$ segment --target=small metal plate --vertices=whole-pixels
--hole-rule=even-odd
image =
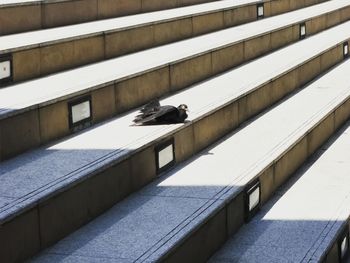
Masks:
[[[249,211],[251,211],[255,208],[256,208],[260,201],[260,187],[255,188],[250,194],[249,197]]]
[[[345,262],[345,260],[348,256],[349,252],[349,237],[348,224],[346,224],[346,225],[342,231],[340,236],[338,240],[338,254],[339,262]]]
[[[259,4],[258,6],[257,4],[257,18],[259,19],[264,17],[264,6],[263,4]]]
[[[4,61],[0,62],[0,79],[2,79],[9,78],[11,75],[11,63],[8,59],[8,61]]]
[[[174,165],[175,163],[174,139],[172,138],[164,143],[160,144],[155,149],[156,158],[157,172],[158,173],[162,172],[167,169]]]
[[[348,242],[347,235],[346,238],[345,236],[341,242],[340,246],[341,258],[344,258],[347,253],[348,247]]]
[[[305,23],[301,23],[303,24],[300,24],[300,39],[304,39],[306,36],[306,27]]]
[[[92,97],[89,96],[76,100],[68,103],[69,111],[69,122],[70,128],[76,128],[73,130],[77,130],[90,126],[92,117],[92,111],[91,98]]]
[[[6,83],[12,81],[12,61],[11,56],[0,56],[0,83]]]
[[[91,114],[90,109],[90,101],[86,101],[73,106],[72,107],[72,123],[74,124],[88,118],[90,118]]]
[[[344,58],[348,57],[349,55],[349,46],[347,42],[346,41],[343,45],[343,52]]]
[[[245,196],[245,220],[248,222],[256,213],[259,209],[260,208],[261,192],[260,182],[259,180],[255,180],[246,187]]]

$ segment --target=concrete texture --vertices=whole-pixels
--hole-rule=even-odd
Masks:
[[[261,21],[258,28],[254,23],[240,27],[234,28],[206,36],[201,37],[179,43],[175,45],[171,45],[140,53],[137,55],[131,55],[128,62],[124,59],[118,59],[88,67],[83,68],[76,71],[68,72],[50,77],[51,83],[56,83],[61,86],[63,85],[62,80],[68,77],[72,86],[72,78],[67,76],[71,74],[77,75],[83,74],[92,78],[95,78],[95,74],[91,73],[97,71],[102,72],[106,72],[106,75],[114,75],[114,78],[107,78],[111,81],[116,79],[117,75],[124,78],[126,76],[119,71],[124,71],[120,63],[136,66],[139,69],[135,73],[135,70],[129,69],[128,75],[140,72],[140,66],[138,62],[137,65],[131,61],[147,61],[149,66],[141,68],[149,69],[151,67],[158,67],[167,63],[174,61],[174,58],[182,59],[205,51],[209,48],[213,49],[213,48],[235,42],[251,36],[257,35],[276,27],[277,23],[279,27],[283,24],[280,16],[279,19],[273,18]],[[308,17],[311,15],[299,9],[300,17],[293,14],[286,14],[282,16],[288,24],[295,22],[301,19],[301,17]],[[16,46],[14,38],[12,41],[4,39],[0,43],[4,43],[13,47]],[[67,32],[67,30],[59,29],[60,30],[59,34],[69,38],[69,33],[75,34],[72,32]],[[56,53],[49,53],[52,55],[56,54],[57,58],[55,60],[60,61],[63,57],[61,52]],[[42,60],[47,62],[49,67],[50,61],[46,55],[42,54]],[[329,11],[329,7],[324,9],[313,11],[316,15],[319,12]],[[174,48],[179,52],[178,56],[175,56],[174,52]],[[113,69],[114,73],[106,71],[106,68]],[[96,82],[91,80],[86,79],[89,83]],[[102,79],[101,77],[97,83],[101,84]],[[62,53],[66,49],[62,45]],[[7,49],[4,45],[1,49],[5,50]],[[22,36],[21,38],[17,37],[17,39],[23,41]],[[28,89],[28,84],[32,85],[28,83],[24,89]],[[190,47],[196,46],[196,50]],[[49,36],[52,34],[45,34],[45,36]],[[58,63],[55,67],[59,68]],[[46,71],[43,67],[42,72]],[[64,45],[70,45],[68,42]],[[116,72],[115,69],[121,69]],[[225,39],[224,43],[221,39]],[[162,57],[164,59],[157,60]],[[24,85],[20,85],[17,87],[21,87]],[[339,6],[333,7],[334,8],[338,8]],[[243,28],[245,33],[242,32]],[[50,90],[54,89],[53,86]]]
[[[5,156],[9,157],[17,155],[17,154],[33,147],[34,146],[39,144],[40,140],[40,133],[38,113],[37,110],[28,112],[6,119],[1,122],[1,152],[1,156]]]
[[[53,1],[37,1],[25,0],[19,1],[5,0],[0,3],[1,20],[3,26],[0,32],[0,35],[5,34],[10,34],[45,28],[79,23],[101,19],[123,16],[171,8],[202,4],[210,1],[208,0],[186,1],[173,1],[165,2],[161,0],[103,0],[99,1],[95,0],[81,1],[83,0]],[[254,3],[261,0],[241,0],[240,3]],[[30,20],[26,14],[30,12],[32,16]]]
[[[116,113],[115,91],[115,89],[114,85],[111,85],[98,90],[93,91],[92,94],[92,111],[93,121],[96,123],[111,117]]]
[[[0,24],[2,25],[0,29],[0,35],[4,35],[18,32],[22,31],[26,31],[33,30],[41,28],[42,15],[41,12],[41,5],[24,5],[19,8],[13,7],[4,7],[0,8]],[[29,13],[32,15],[28,16],[28,14]]]
[[[1,260],[4,262],[12,262],[16,261],[18,262],[22,261],[30,256],[34,253],[40,251],[40,239],[38,225],[38,215],[36,209],[31,210],[26,212],[23,216],[12,221],[1,225],[0,229],[1,243],[0,250]]]
[[[349,122],[318,154],[318,158],[312,159],[301,168],[286,186],[282,188],[273,200],[267,203],[265,208],[258,214],[254,220],[240,229],[236,236],[230,239],[209,262],[259,262],[263,261],[268,262],[319,262],[327,255],[327,262],[338,262],[338,254],[336,241],[342,228],[348,224],[347,220],[350,214],[350,207],[348,203],[349,189],[345,186],[349,183],[350,161],[344,156],[349,156],[350,152],[349,137],[350,133]]]
[[[178,10],[169,10],[158,13],[144,14],[82,24],[9,36],[0,37],[0,53],[14,53],[14,59],[14,66],[15,76],[14,81],[19,81],[49,74],[94,62],[101,61],[105,58],[111,58],[178,40],[194,36],[215,30],[223,29],[227,26],[224,22],[225,15],[222,10],[229,10],[226,8],[242,9],[241,4],[251,7],[252,3],[230,2],[234,6],[229,7],[227,1],[217,1],[210,4],[188,7]],[[216,32],[214,36],[202,40],[207,43],[212,42],[211,49],[215,49],[223,45],[231,45],[238,42],[237,36],[241,36],[240,40],[250,38],[246,43],[246,59],[251,59],[267,52],[270,48],[274,49],[284,44],[290,43],[298,39],[298,33],[290,27],[285,29],[293,23],[297,25],[302,21],[309,21],[318,20],[320,15],[328,17],[327,12],[336,12],[348,4],[342,0],[335,0],[339,3],[333,2],[325,3],[315,7],[295,11],[295,13],[288,13],[281,17],[259,21],[259,27],[250,25],[243,29],[230,28],[230,32]],[[32,57],[36,54],[33,50],[40,51],[40,59],[36,57],[31,59],[29,64],[23,63],[24,55]],[[66,1],[65,4],[78,4],[83,1]],[[345,14],[341,21],[345,21],[349,18],[349,14]],[[181,46],[178,50],[183,50],[188,48]],[[262,35],[257,39],[253,37],[258,35]],[[275,1],[276,2],[286,2],[286,0]],[[199,54],[192,51],[191,55]],[[267,34],[272,31],[271,37]]]
[[[46,252],[50,253],[59,254],[63,251],[73,256],[104,257],[120,258],[135,259],[144,253],[174,228],[180,222],[184,220],[204,204],[206,200],[187,198],[163,197],[152,197],[134,195],[126,200],[91,223],[86,226],[87,231],[79,230],[71,237],[66,242],[62,242]],[[117,239],[124,240],[116,244],[113,240]],[[145,247],[146,243],[150,244]]]
[[[68,120],[69,116],[67,104],[64,102],[57,102],[59,103],[52,104],[42,108],[39,110],[40,126],[40,131],[41,143],[46,143],[58,138],[62,137],[69,134],[69,122]]]
[[[191,244],[196,252],[196,247],[203,243],[203,239],[195,238],[211,232],[211,226],[217,230],[215,238],[207,238],[207,251],[211,251],[223,242],[222,232],[227,233],[228,229],[225,218],[229,218],[226,204],[230,203],[241,208],[235,211],[242,211],[242,201],[237,196],[242,193],[243,187],[259,174],[263,172],[273,163],[291,151],[301,138],[307,138],[307,132],[317,127],[330,112],[334,112],[350,95],[350,90],[348,86],[349,76],[343,73],[350,69],[350,63],[346,62],[339,66],[290,98],[254,120],[245,124],[242,128],[173,170],[130,197],[115,206],[105,214],[61,241],[38,256],[32,262],[43,262],[56,254],[76,257],[83,256],[102,259],[107,257],[128,259],[138,262],[147,262],[157,260],[175,260],[187,255],[192,256],[192,260],[204,259],[193,255],[185,248]],[[328,181],[318,180],[319,170],[313,174],[317,183],[314,187],[305,192],[305,186],[291,193],[293,200],[282,197],[284,204],[272,206],[275,212],[264,213],[265,218],[255,217],[250,224],[244,227],[250,227],[251,231],[237,234],[239,244],[217,259],[246,259],[252,260],[261,259],[259,252],[263,253],[263,259],[271,256],[278,261],[283,255],[291,260],[300,260],[309,250],[304,246],[319,237],[319,232],[324,229],[323,221],[312,224],[308,221],[295,221],[303,212],[312,218],[323,218],[328,214],[337,212],[339,208],[332,205],[335,199],[327,200],[332,196],[338,200],[342,193],[348,193],[347,182],[349,178],[345,175],[350,167],[348,160],[345,164],[338,159],[332,163],[344,167],[343,174],[335,184],[340,186],[336,188]],[[232,219],[232,233],[243,219]],[[300,190],[308,195],[313,198],[301,198]],[[254,239],[257,250],[248,248]],[[322,196],[323,201],[314,200],[314,196]],[[333,89],[318,89],[329,84]],[[341,149],[350,149],[347,142]],[[321,174],[332,175],[325,169]],[[340,145],[344,144],[347,138],[340,141]],[[335,157],[327,155],[329,161]],[[304,204],[304,208],[299,210],[300,204]],[[327,211],[323,210],[324,204],[328,207]],[[271,246],[270,250],[261,248]],[[260,227],[262,219],[265,223]],[[310,104],[311,98],[315,103]],[[294,231],[301,228],[300,232]]]
[[[14,81],[20,81],[40,76],[41,72],[41,65],[40,48],[33,48],[35,49],[31,49],[13,53],[13,77]]]
[[[13,201],[13,198],[4,197],[0,196],[0,207],[1,207],[5,206],[11,202],[12,199]]]
[[[236,152],[232,155],[241,161],[234,171],[229,169],[227,174],[212,176],[216,171],[212,157],[225,161],[228,167],[233,163],[226,156],[228,148],[205,152],[207,159],[187,163],[166,178],[161,178],[135,197],[136,206],[143,208],[122,209],[120,222],[127,217],[137,226],[141,225],[141,218],[146,218],[145,230],[136,229],[130,234],[125,234],[126,239],[131,237],[130,243],[138,246],[128,250],[121,245],[120,251],[111,245],[104,252],[105,243],[113,244],[115,240],[120,241],[120,228],[125,230],[125,225],[115,225],[115,216],[107,216],[107,231],[112,224],[117,230],[109,236],[104,236],[108,231],[101,232],[101,241],[89,238],[90,246],[85,246],[86,240],[74,240],[68,247],[64,243],[60,252],[48,250],[39,260],[73,260],[100,261],[113,259],[117,261],[143,260],[150,261],[162,258],[177,262],[183,257],[194,257],[200,254],[197,260],[204,260],[223,243],[227,233],[235,233],[242,222],[243,214],[241,190],[246,183],[269,166],[271,161],[281,160],[280,155],[284,154],[286,159],[290,159],[282,173],[287,176],[301,161],[292,156],[305,157],[292,149],[298,149],[297,139],[316,126],[320,120],[348,98],[348,90],[340,90],[349,80],[340,79],[338,90],[306,92],[307,101],[320,93],[320,98],[312,108],[302,99],[291,100],[298,108],[288,105],[276,115],[269,115],[277,123],[283,123],[284,119],[278,118],[291,112],[302,113],[302,117],[290,120],[283,133],[284,137],[272,138],[272,132],[260,128],[271,145],[261,144],[257,155],[253,156],[253,163],[245,162],[250,157],[252,149],[248,149],[246,153]],[[17,228],[23,231],[13,239],[2,253],[15,260],[24,258],[41,248],[51,244],[93,218],[128,194],[155,179],[154,147],[159,141],[185,127],[180,125],[141,128],[133,133],[136,128],[129,126],[135,111],[58,143],[4,163],[4,173],[0,174],[3,196],[10,188],[12,196],[0,199],[3,204],[1,211],[2,231],[9,231],[16,220],[25,220],[18,214],[34,206],[31,218]],[[275,66],[276,53],[263,60],[237,70],[235,74],[203,83],[168,99],[172,103],[188,99],[194,106],[189,121],[202,121],[204,129],[211,126],[218,127],[216,131],[207,129],[208,133],[200,136],[201,129],[191,129],[188,123],[184,134],[178,133],[175,142],[180,143],[187,134],[203,138],[197,149],[202,148],[237,125],[239,106],[222,105],[247,94],[260,85],[284,73],[291,68],[332,46],[335,42],[322,41],[321,36],[317,41],[322,45],[298,58],[301,48],[290,49],[290,54],[283,49],[278,55],[285,58],[289,54],[292,59],[281,65]],[[93,103],[108,101],[109,109],[94,108],[97,120],[107,119],[109,110],[114,111],[114,82],[106,88],[94,90]],[[255,97],[261,96],[267,100],[268,86],[253,93],[254,99],[245,99],[247,103],[255,105],[252,113],[264,108]],[[256,69],[271,61],[272,68],[258,74],[255,79],[247,78],[247,69]],[[39,117],[41,127],[46,127],[46,138],[53,138],[58,135],[52,134],[44,120],[50,118],[49,111]],[[263,189],[265,199],[278,183],[275,176],[273,181],[267,181]],[[189,144],[189,147],[175,151],[184,160],[196,147]],[[72,42],[62,44],[62,53],[53,54],[59,62]],[[252,134],[249,127],[246,140],[233,141],[240,146],[257,136]],[[210,169],[205,171],[207,176],[189,178],[188,174],[201,174],[203,167],[208,164]],[[26,248],[15,256],[16,245],[22,241]],[[212,101],[195,101],[203,91]],[[261,51],[257,45],[252,45],[251,54],[256,57]],[[339,112],[339,123],[348,112],[345,107]],[[241,77],[238,87],[232,88],[233,78]],[[128,158],[133,154],[132,158],[119,166],[115,162],[123,158]],[[314,132],[322,135],[321,141],[331,133],[320,130]],[[125,137],[117,138],[122,130],[132,139],[126,142]],[[345,36],[335,30],[334,36],[338,41]],[[186,81],[199,80],[195,71]],[[136,243],[134,233],[147,238]],[[310,65],[311,72],[321,71],[321,58],[319,68]],[[116,194],[112,194],[114,184],[121,187]],[[222,93],[216,89],[223,82],[231,84],[222,86]],[[72,74],[65,80],[71,82],[77,77]],[[213,86],[218,94],[223,97],[213,97]],[[241,212],[238,216],[232,214],[236,207]],[[52,85],[52,78],[46,78],[46,85]],[[94,41],[101,47],[101,40],[97,37]],[[110,180],[111,184],[106,186],[103,178]],[[271,44],[267,39],[262,50]],[[278,241],[280,232],[276,231],[274,235]],[[147,199],[153,202],[150,206],[145,205]],[[308,110],[299,111],[300,104]],[[156,190],[163,179],[166,183]],[[328,127],[326,121],[318,127]],[[161,223],[153,219],[166,218]],[[198,254],[204,246],[206,253]],[[77,41],[73,43],[77,48],[81,43]],[[82,56],[77,51],[75,60]],[[11,240],[7,235],[0,235],[5,239]],[[171,216],[169,227],[164,226],[168,221]],[[109,170],[112,161],[116,166]],[[81,51],[90,47],[82,45]],[[242,132],[236,137],[243,139]],[[208,112],[212,115],[202,119]],[[96,54],[91,53],[92,58],[100,55]],[[117,207],[124,207],[125,201]],[[188,210],[181,207],[188,204]],[[2,112],[10,112],[5,107]],[[263,104],[271,103],[265,99]],[[155,232],[156,226],[161,233]],[[302,142],[300,148],[306,148]],[[85,181],[91,175],[93,179]],[[102,203],[96,202],[101,197]],[[285,164],[277,162],[276,166]],[[182,173],[180,180],[177,175]],[[233,144],[227,144],[234,149]]]
[[[132,108],[145,104],[154,98],[159,98],[164,94],[168,94],[170,91],[170,81],[169,68],[165,67],[157,70],[146,73],[140,76],[125,80],[126,81],[117,82],[115,85],[115,103],[116,111],[120,113]]]
[[[43,14],[42,27],[45,28],[83,22],[97,19],[97,0],[75,0],[73,1],[49,2],[42,6],[42,10]]]
[[[98,12],[99,18],[105,18],[119,16],[123,16],[125,15],[138,13],[142,12],[142,0],[135,0],[131,1],[125,0],[101,0],[103,1],[98,1]]]
[[[93,121],[100,121],[112,115],[114,111],[119,113],[140,105],[153,98],[162,96],[172,90],[180,89],[224,70],[228,67],[227,63],[232,63],[230,66],[240,62],[240,58],[224,63],[223,67],[218,67],[218,59],[226,53],[215,51],[201,56],[191,57],[191,54],[201,52],[200,50],[189,49],[185,51],[179,50],[178,58],[184,59],[163,68],[147,72],[143,71],[152,70],[148,67],[159,67],[168,61],[174,61],[174,54],[165,52],[173,45],[158,48],[98,64],[67,72],[46,78],[17,85],[0,91],[1,96],[0,103],[3,110],[0,118],[5,118],[9,115],[18,113],[17,106],[11,105],[11,96],[16,92],[16,101],[20,106],[21,110],[30,110],[29,107],[42,106],[53,102],[61,97],[67,98],[81,92],[87,88],[95,87],[103,83],[110,83],[119,79],[124,79],[116,84],[114,91],[116,98],[113,102],[113,89],[109,90],[109,96],[102,96],[102,90],[92,92],[94,103],[103,101],[107,106],[102,113],[98,105],[93,110]],[[68,42],[60,45],[62,49],[51,52],[52,46],[44,47],[46,51],[41,53],[43,66],[48,70],[63,66],[68,60],[75,61],[71,55],[73,42]],[[333,64],[323,63],[321,69],[322,58],[316,57],[298,70],[299,85],[303,85],[329,66]],[[261,54],[269,48],[270,39],[267,35],[261,38],[265,45],[259,45],[260,38],[250,40],[245,43],[245,55],[247,60]],[[61,124],[63,131],[58,131],[56,135],[46,135],[45,122],[40,131],[43,138],[38,141],[36,136],[33,141],[23,145],[22,150],[23,151],[47,141],[47,138],[57,138],[57,136],[66,134],[64,130],[67,117],[63,114],[61,119],[56,121]],[[202,37],[189,41],[178,43],[187,45],[196,43],[201,44],[204,52],[208,52],[208,44],[204,42],[198,43]],[[249,116],[262,106],[253,101],[256,109],[246,109],[245,112],[251,112],[246,116],[239,116],[243,119]],[[321,40],[325,45],[338,40],[341,34],[337,32],[334,39]],[[332,50],[335,59],[333,63],[341,60],[341,54],[337,54],[340,48]],[[107,74],[96,79],[94,72],[101,70]],[[141,58],[145,59],[146,64],[130,63]],[[296,82],[293,74],[289,77],[288,86]],[[76,75],[82,75],[87,84],[83,85]],[[148,64],[147,56],[152,56],[152,65]],[[134,74],[142,74],[125,80],[126,77]],[[279,87],[278,83],[273,83],[272,91],[276,91],[275,86]],[[228,52],[232,51],[232,46],[222,50]],[[2,140],[6,141],[7,133],[3,133]],[[154,83],[159,83],[159,88],[154,90]],[[269,92],[270,88],[266,86],[265,97]],[[11,154],[4,153],[3,158],[8,158]],[[60,85],[65,85],[68,89],[62,89]],[[246,103],[251,106],[249,96]],[[278,93],[277,97],[283,95],[283,91]],[[204,37],[213,38],[212,34]],[[124,67],[126,62],[131,67]],[[114,68],[121,68],[116,73]],[[241,43],[236,47],[241,49]],[[160,51],[164,56],[158,56]],[[57,61],[51,65],[52,60]],[[51,89],[46,89],[49,84]],[[98,93],[103,97],[98,98]],[[344,24],[339,30],[348,24]]]
[[[253,5],[262,0],[249,0],[231,1],[233,0],[219,1],[222,3],[212,3],[204,4],[210,0],[186,1],[169,1],[165,2],[160,0],[100,0],[98,1],[94,0],[84,1],[80,0],[60,1],[17,1],[3,0],[0,5],[0,9],[2,20],[4,26],[0,32],[0,35],[5,34],[16,33],[36,29],[41,29],[49,27],[56,27],[62,25],[66,25],[80,23],[86,21],[93,21],[99,19],[110,18],[160,10],[165,10],[163,13],[171,13],[172,11],[163,9],[176,8],[180,8],[180,13],[187,15],[188,10],[195,10],[201,9],[204,13],[208,11],[224,9],[231,6],[249,5]],[[25,15],[29,12],[33,14],[32,20],[28,20],[28,16]],[[189,5],[196,5],[194,6],[184,7]]]
[[[75,181],[77,177],[84,177],[92,171],[104,166],[108,160],[117,160],[123,156],[129,156],[135,149],[146,149],[147,145],[156,139],[173,134],[181,125],[139,127],[129,126],[136,112],[134,111],[108,122],[51,146],[29,153],[11,161],[0,164],[4,173],[2,177],[2,191],[7,192],[10,188],[14,197],[18,198],[16,202],[23,202],[22,198],[32,191],[34,199],[44,194],[45,184],[51,185],[55,189],[69,185],[71,180]],[[182,103],[187,103],[191,109],[189,120],[199,120],[214,109],[218,110],[222,105],[245,95],[264,83],[268,82],[275,77],[280,75],[320,52],[329,47],[318,45],[312,49],[302,48],[329,37],[333,41],[339,40],[336,36],[341,32],[339,37],[342,43],[342,34],[346,35],[346,31],[341,27],[301,42],[293,46],[284,49],[206,82],[197,85],[191,89],[178,93],[161,103],[176,105]],[[219,118],[227,121],[233,118],[229,125],[233,128],[237,123],[237,111],[235,107],[222,111],[226,113]],[[251,71],[256,72],[254,79],[247,77]],[[223,130],[227,124],[216,119],[218,125],[225,124]],[[334,38],[330,37],[331,31],[335,33]],[[300,59],[296,61],[296,51]],[[330,88],[321,90],[331,92]],[[152,178],[152,171],[147,178]],[[27,174],[28,169],[33,173]],[[46,171],[41,170],[44,165]],[[267,64],[272,67],[263,67]],[[281,57],[290,59],[280,59]],[[211,140],[216,138],[211,136]]]

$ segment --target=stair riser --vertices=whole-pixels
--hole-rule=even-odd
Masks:
[[[342,231],[349,231],[350,229],[350,218],[348,218],[343,224],[341,231],[335,236],[331,246],[326,250],[324,254],[318,261],[318,262],[329,263],[341,263],[341,261],[339,258],[340,253],[339,242],[341,242],[344,237],[343,234],[345,233]],[[316,260],[312,260],[314,261],[309,261],[312,262],[316,262]]]
[[[186,126],[175,131],[170,135],[165,136],[133,153],[128,159],[122,160],[108,168],[95,174],[81,182],[62,192],[53,194],[28,211],[24,212],[2,224],[0,231],[0,243],[6,241],[7,246],[2,252],[0,246],[0,254],[3,258],[14,259],[23,259],[54,243],[91,220],[129,194],[139,189],[157,177],[155,150],[157,146],[174,137],[175,158],[178,163],[185,160],[225,135],[250,117],[258,113],[302,85],[305,81],[302,72],[312,72],[311,68],[315,67],[314,61],[321,61],[323,57],[332,55],[334,60],[316,68],[314,76],[310,76],[309,80],[326,70],[333,65],[343,60],[342,43],[298,67],[262,85],[253,91],[228,103],[223,107],[212,112],[207,116],[196,120]],[[305,150],[307,153],[289,151],[271,168],[266,167],[266,171],[272,171],[277,174],[264,173],[260,176],[262,183],[262,199],[266,200],[276,187],[304,161],[324,140],[329,135],[324,128],[313,131],[304,139],[293,148]],[[331,120],[335,122],[334,128],[329,130],[330,134],[349,116],[350,110],[350,102],[339,108]],[[237,219],[228,221],[229,225],[225,231],[233,232],[240,224],[240,217],[245,215],[236,213],[226,215]],[[16,235],[11,234],[13,229],[29,229],[35,233],[24,237],[20,234]],[[36,220],[25,220],[21,218],[29,215]],[[17,249],[23,245],[27,250]],[[233,201],[238,206],[242,204],[237,201]],[[282,86],[287,83],[294,83],[287,86]],[[222,239],[217,239],[221,241],[214,246],[221,244]],[[276,87],[286,87],[280,90]],[[26,241],[31,246],[25,246]],[[294,158],[295,154],[301,158]],[[183,249],[187,250],[185,244]]]
[[[261,192],[262,204],[266,203],[276,189],[290,177],[307,159],[313,153],[312,148],[315,151],[328,139],[333,135],[336,130],[350,118],[350,97],[345,102],[332,112],[307,134],[297,142],[277,160],[263,171],[257,176],[261,183]],[[228,238],[237,232],[237,230],[245,223],[244,194],[242,192],[229,202],[198,229],[184,240],[172,251],[170,251],[160,259],[163,262],[178,262],[184,258],[191,258],[191,262],[203,262],[209,259],[225,242]],[[338,257],[337,246],[336,242],[328,253],[327,262],[338,262],[338,260],[334,261]],[[323,131],[322,127],[328,127]]]
[[[145,72],[129,78],[116,80],[115,83],[105,83],[104,87],[97,89],[80,92],[79,95],[70,96],[52,104],[39,105],[27,110],[27,112],[0,120],[0,151],[0,160],[5,160],[30,149],[72,133],[69,124],[68,104],[82,96],[90,95],[92,99],[92,125],[103,120],[141,105],[151,100],[184,88],[192,84],[215,75],[254,58],[258,57],[282,46],[299,40],[299,23],[281,30],[225,47],[191,58]],[[313,76],[311,72],[301,71],[301,78],[305,78],[302,84],[306,82],[309,75]],[[335,11],[342,21],[346,19],[343,10]],[[315,18],[305,23],[313,32],[312,21],[320,18]],[[323,67],[327,62],[322,60]],[[157,83],[157,89],[154,88],[154,83]],[[325,29],[318,26],[319,30]],[[8,127],[16,127],[15,132],[13,128]],[[350,19],[350,12],[347,13]]]
[[[27,4],[4,6],[0,8],[0,24],[4,25],[0,29],[0,35],[3,35],[41,29],[67,25],[97,20],[146,12],[166,9],[201,3],[211,2],[211,0],[182,0],[174,1],[152,0],[69,0],[71,1],[51,2],[38,2],[31,4]]]
[[[16,82],[30,79],[88,64],[123,55],[168,43],[200,35],[206,33],[236,25],[257,20],[257,14],[256,5],[247,5],[242,7],[222,10],[186,18],[141,26],[123,30],[102,32],[88,37],[51,43],[38,45],[27,48],[19,49],[11,51],[2,51],[11,55],[13,60],[13,81]],[[334,14],[335,20],[330,17],[329,22],[327,17],[322,18],[322,26],[315,20],[310,27],[310,34],[313,34],[333,25],[335,21],[344,21],[349,18],[350,6],[347,10]],[[289,0],[265,2],[265,17],[285,12],[287,7],[289,7]],[[276,35],[276,41],[283,41],[284,38],[281,38]],[[282,3],[286,8],[278,8]],[[286,43],[290,43],[287,37]]]

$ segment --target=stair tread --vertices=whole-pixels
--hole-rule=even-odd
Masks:
[[[305,19],[317,14],[323,13],[349,5],[348,0],[333,0],[310,8],[306,8],[244,25],[236,27],[178,42],[117,58],[52,75],[35,80],[13,85],[6,88],[0,89],[0,119],[19,113],[32,108],[53,103],[62,99],[75,96],[91,89],[95,89],[103,85],[107,85],[130,77],[141,72],[147,72],[152,69],[177,62],[190,57],[199,55],[210,50],[220,47],[270,31]],[[333,39],[324,39],[325,43]],[[95,72],[100,72],[97,77]]]
[[[0,36],[0,54],[3,53],[12,52],[16,50],[24,50],[30,48],[37,47],[44,44],[52,44],[63,40],[78,39],[93,35],[101,35],[106,32],[125,30],[131,28],[149,24],[156,24],[165,21],[171,21],[204,13],[255,3],[262,2],[262,0],[221,0],[223,1],[218,1],[171,9],[133,15],[83,23],[74,25],[63,26],[57,28],[47,29],[5,36]]]
[[[228,240],[224,246],[214,255],[210,262],[230,262],[234,261],[251,262],[319,262],[324,253],[331,245],[338,232],[344,227],[350,214],[350,205],[348,201],[350,194],[348,186],[350,182],[350,162],[348,157],[350,153],[350,130],[349,123],[319,152],[318,159],[307,162],[290,180],[262,209],[251,222],[241,228],[235,236]]]
[[[228,201],[242,191],[243,187],[298,141],[300,137],[304,135],[328,114],[350,96],[349,82],[350,76],[344,73],[350,69],[350,62],[345,62],[282,103],[256,118],[238,131],[225,138],[215,145],[195,156],[187,162],[178,166],[167,174],[119,203],[107,212],[59,242],[39,255],[33,262],[44,262],[49,257],[56,255],[77,257],[106,258],[121,258],[131,261],[144,261],[149,262],[158,260],[200,225],[202,224]]]
[[[0,4],[0,8],[4,7],[13,6],[18,6],[32,4],[41,4],[39,3],[46,1],[44,0],[2,0]]]
[[[0,182],[0,195],[16,199],[0,209],[0,221],[19,211],[22,206],[26,207],[56,191],[65,187],[73,182],[83,178],[92,171],[107,165],[113,161],[120,160],[127,157],[137,150],[143,149],[156,140],[189,125],[195,120],[258,87],[286,71],[311,58],[322,51],[349,37],[350,22],[348,22],[273,53],[205,82],[201,83],[167,98],[161,101],[162,104],[168,104],[177,105],[185,102],[190,106],[189,123],[183,124],[135,127],[130,126],[137,111],[132,111],[125,115],[111,120],[100,125],[55,143],[50,146],[40,148],[21,155],[13,159],[0,164],[1,171]],[[313,44],[320,43],[322,38],[332,40],[329,45]],[[256,72],[253,77],[248,72]],[[271,65],[265,68],[264,65]],[[27,171],[32,171],[29,175]]]
[[[40,148],[21,155],[13,159],[0,164],[1,175],[0,180],[0,195],[16,199],[0,209],[0,221],[12,214],[18,212],[22,206],[27,206],[49,195],[50,192],[54,192],[67,186],[73,182],[83,178],[88,174],[97,169],[106,166],[113,161],[124,159],[137,150],[144,149],[157,139],[164,137],[179,129],[186,127],[196,120],[223,106],[230,101],[234,100],[292,68],[318,54],[322,51],[349,37],[350,22],[348,22],[273,53],[233,70],[164,99],[160,103],[175,105],[186,103],[190,106],[189,122],[184,124],[134,127],[130,126],[137,111],[133,111],[75,135],[62,140],[49,146]],[[327,39],[332,40],[330,44],[324,46],[320,44],[314,46],[314,43],[321,43],[320,39]],[[248,72],[256,72],[253,77]],[[265,68],[264,65],[271,65]]]

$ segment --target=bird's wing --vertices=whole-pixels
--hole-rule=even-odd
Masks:
[[[142,107],[140,111],[143,113],[145,113],[153,111],[161,106],[160,105],[160,104],[158,100],[152,100],[152,101]]]
[[[160,117],[166,114],[168,114],[174,112],[174,113],[177,112],[177,108],[173,106],[171,106],[165,105],[167,106],[163,106],[159,107],[157,111],[153,111],[152,114],[141,114],[141,116],[136,116],[135,120],[133,121],[136,123],[146,123],[155,120]]]

